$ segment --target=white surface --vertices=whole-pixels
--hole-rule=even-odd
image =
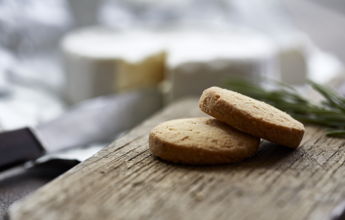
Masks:
[[[162,50],[163,39],[155,38],[151,33],[138,31],[119,33],[109,30],[95,27],[95,28],[84,29],[75,31],[66,36],[62,42],[63,52],[83,58],[106,60],[107,59],[124,59],[133,62],[137,62],[141,60],[145,57]]]
[[[257,57],[265,55],[271,52],[271,45],[265,37],[255,32],[243,29],[228,31],[174,30],[169,30],[157,32],[151,31],[136,31],[118,32],[107,29],[94,27],[75,31],[66,36],[62,42],[62,47],[65,52],[82,57],[93,59],[124,59],[130,62],[137,62],[150,55],[162,51],[166,51],[170,54],[168,59],[171,64],[182,62],[191,57],[200,60],[207,60],[224,57],[230,57],[234,59],[257,59]]]
[[[345,74],[345,71],[344,66],[340,60],[333,55],[331,54],[325,53],[319,50],[316,50],[310,55],[308,64],[309,68],[309,75],[308,77],[313,80],[320,83],[326,83],[339,74]]]
[[[42,122],[47,121],[54,118],[65,110],[61,100],[53,95],[46,92],[42,90],[36,90],[24,87],[12,85],[11,90],[11,94],[0,99],[0,130],[7,130],[14,129],[26,126],[34,126]]]

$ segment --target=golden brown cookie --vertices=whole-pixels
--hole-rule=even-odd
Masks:
[[[196,164],[200,165],[205,164],[219,164],[237,162],[253,155],[257,150],[259,145],[260,139],[244,133],[232,128],[224,123],[212,118],[190,118],[186,119],[180,119],[164,122],[152,129],[149,136],[149,146],[152,154],[162,159],[178,163],[191,164]]]
[[[293,148],[297,148],[302,140],[304,133],[304,128],[303,124],[294,119],[286,113],[270,105],[235,92],[217,87],[212,87],[205,90],[200,98],[199,105],[200,109],[206,113],[222,121],[239,130],[257,137],[260,137],[275,143],[287,146]]]

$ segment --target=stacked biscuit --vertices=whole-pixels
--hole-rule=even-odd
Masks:
[[[304,133],[304,126],[289,115],[265,103],[232,91],[216,87],[211,87],[203,92],[199,102],[199,106],[202,111],[213,117],[178,119],[165,122],[153,128],[149,136],[149,146],[152,154],[162,159],[178,163],[191,164],[214,164],[238,162],[253,155],[257,152],[260,142],[260,137],[274,143],[292,148],[297,148],[302,140]]]

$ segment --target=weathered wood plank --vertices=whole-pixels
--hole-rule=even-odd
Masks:
[[[312,127],[308,127],[301,147],[297,151],[267,143],[263,144],[258,154],[252,158],[238,164],[218,166],[185,166],[169,164],[153,158],[148,150],[147,138],[149,130],[158,123],[169,119],[202,115],[196,104],[196,100],[185,100],[171,106],[147,121],[88,160],[82,163],[25,199],[12,207],[9,212],[11,219],[151,219],[288,219],[327,219],[331,211],[345,196],[345,143],[344,139],[325,138],[322,129]]]

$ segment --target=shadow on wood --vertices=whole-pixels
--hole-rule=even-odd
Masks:
[[[155,157],[154,158],[167,165],[174,166],[184,169],[188,170],[192,170],[204,172],[211,171],[213,172],[219,170],[224,173],[224,170],[227,170],[241,169],[242,170],[247,169],[260,168],[273,169],[277,169],[277,163],[281,163],[283,160],[287,160],[297,153],[300,149],[293,149],[275,144],[267,142],[263,142],[260,147],[256,155],[241,162],[231,164],[209,165],[185,165],[171,162]]]

